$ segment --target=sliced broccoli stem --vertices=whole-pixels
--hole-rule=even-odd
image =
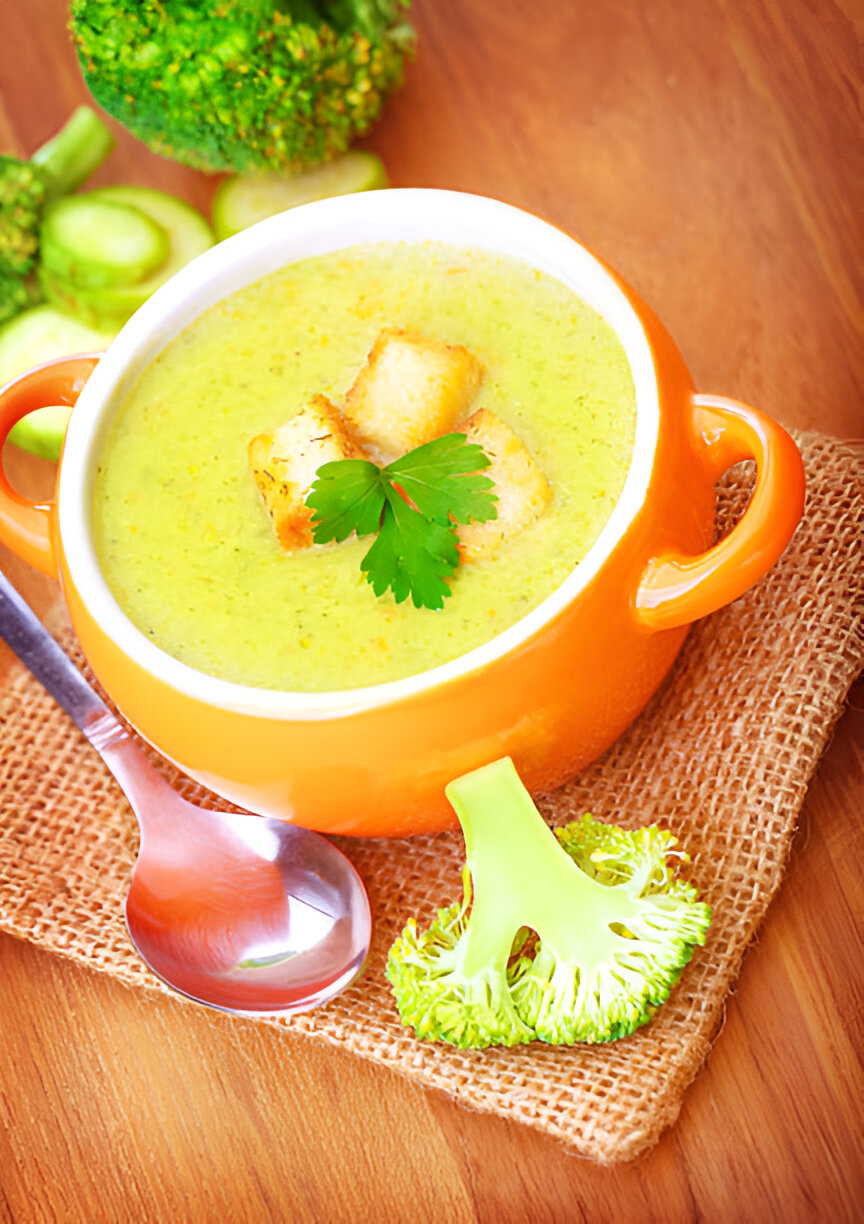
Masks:
[[[454,780],[445,791],[459,818],[465,838],[467,863],[473,883],[472,917],[465,934],[463,970],[468,977],[490,963],[506,965],[512,943],[520,925],[536,931],[548,952],[565,957],[577,941],[582,965],[602,962],[617,941],[607,924],[624,922],[633,905],[624,890],[603,885],[590,878],[565,854],[539,812],[508,757]]]
[[[90,107],[82,106],[75,110],[63,128],[29,159],[45,171],[49,200],[72,192],[86,180],[106,159],[114,147],[114,138],[99,116]]]
[[[549,1043],[604,1042],[626,1036],[648,1021],[672,989],[696,944],[704,943],[711,912],[692,886],[676,878],[667,860],[686,856],[672,850],[676,839],[656,825],[634,831],[603,824],[587,813],[555,833],[547,826],[507,757],[455,780],[445,790],[462,824],[466,845],[463,905],[441,910],[427,931],[419,931],[413,918],[392,946],[386,969],[404,1023],[413,1025],[417,1037],[474,1049],[496,1044],[511,1046],[538,1039]]]

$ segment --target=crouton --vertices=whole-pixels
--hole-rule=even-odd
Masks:
[[[312,512],[303,502],[318,469],[326,462],[364,456],[349,437],[337,408],[324,395],[315,395],[303,409],[272,433],[262,433],[251,439],[248,450],[249,461],[256,484],[272,519],[281,546],[288,552],[310,547],[314,543],[311,525]]]
[[[483,367],[464,346],[447,344],[400,329],[384,329],[379,334],[365,364],[346,395],[344,411],[350,427],[360,443],[380,461],[387,463],[415,447],[452,430],[456,422],[465,415],[480,385]]]
[[[468,442],[481,444],[492,464],[481,473],[493,479],[496,500],[497,518],[484,522],[472,522],[458,527],[462,561],[473,561],[492,551],[530,523],[545,509],[552,497],[552,491],[546,478],[516,434],[490,410],[480,408],[458,426],[458,431],[466,434]]]

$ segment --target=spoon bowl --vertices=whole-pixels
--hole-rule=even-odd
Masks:
[[[224,1011],[251,1016],[278,1015],[308,1010],[334,997],[357,977],[368,953],[372,920],[364,885],[350,861],[324,837],[303,828],[248,813],[212,811],[196,806],[177,793],[133,740],[2,574],[0,574],[0,635],[77,724],[113,774],[130,803],[140,828],[140,848],[125,906],[126,926],[135,948],[153,973],[173,990],[204,1005]]]
[[[367,956],[370,922],[368,902],[350,861],[317,835],[273,819],[201,810],[169,789],[169,794],[159,807],[159,821],[139,822],[146,828],[125,906],[127,929],[140,955],[158,977],[187,996],[223,1010],[259,1015],[309,1009],[332,998],[355,978]]]

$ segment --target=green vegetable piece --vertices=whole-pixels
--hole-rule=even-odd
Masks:
[[[381,468],[368,460],[349,459],[335,461],[322,465],[306,499],[306,504],[317,513],[313,523],[313,536],[316,543],[342,542],[355,531],[360,536],[371,534],[379,529],[386,499],[387,480]]]
[[[41,288],[36,279],[29,275],[21,277],[14,273],[10,274],[0,268],[0,324],[13,319],[19,314],[39,304],[43,299]]]
[[[440,524],[449,526],[451,518],[457,522],[486,521],[498,517],[494,499],[488,492],[494,482],[478,473],[492,463],[479,444],[467,442],[466,435],[452,432],[419,446],[392,462],[386,469],[422,514]]]
[[[72,193],[92,176],[112,152],[115,145],[114,137],[98,115],[89,106],[79,106],[61,130],[33,154],[31,162],[46,175],[49,200]]]
[[[411,508],[391,485],[386,492],[386,504],[377,538],[361,563],[361,571],[365,573],[376,595],[381,596],[390,588],[398,604],[410,596],[415,607],[439,611],[451,590],[446,581],[455,571],[459,562],[457,538],[452,528],[445,528]]]
[[[301,204],[325,198],[387,187],[389,181],[381,159],[368,151],[350,150],[319,167],[296,173],[265,171],[223,179],[215,193],[212,208],[212,221],[217,240],[222,240],[268,217]]]
[[[41,260],[44,267],[82,287],[100,287],[137,282],[160,267],[167,257],[170,245],[165,229],[138,208],[85,194],[61,199],[49,205],[44,215],[41,232]]]
[[[41,301],[41,291],[34,277],[39,251],[39,234],[44,209],[49,202],[80,185],[104,160],[113,147],[113,138],[95,112],[84,106],[76,110],[62,130],[26,162],[11,156],[0,156],[0,324]]]
[[[39,281],[47,300],[58,308],[97,328],[117,330],[156,290],[193,258],[214,244],[214,236],[205,219],[191,206],[171,195],[154,189],[134,186],[114,186],[100,189],[75,198],[95,204],[117,206],[136,210],[162,230],[167,235],[168,255],[153,272],[139,280],[97,287],[82,284],[71,276],[61,274],[45,265],[39,269]]]
[[[704,944],[711,912],[692,886],[676,878],[674,861],[688,857],[674,849],[675,837],[656,826],[630,831],[598,822],[588,814],[555,833],[546,825],[508,757],[456,779],[445,789],[462,825],[466,847],[463,903],[440,910],[430,928],[421,932],[412,918],[390,950],[386,968],[403,1022],[421,1039],[446,1042],[464,1048],[523,1044],[537,1039],[548,1043],[603,1042],[622,1038],[647,1022],[668,996],[697,944]]]
[[[61,405],[52,405],[35,410],[18,422],[10,432],[9,439],[19,448],[44,459],[56,462],[59,458],[71,414],[71,408]]]
[[[40,220],[48,197],[47,178],[34,164],[20,161],[13,157],[3,155],[0,159],[0,273],[5,277],[22,278],[34,268],[38,252]]]
[[[114,333],[97,331],[47,305],[41,305],[21,313],[0,329],[0,386],[35,366],[55,358],[87,352],[102,352],[109,346]],[[59,458],[71,409],[63,406],[50,406],[31,413],[16,424],[10,432],[9,439],[23,449],[50,460]]]
[[[71,0],[71,29],[84,79],[98,103],[158,153],[202,170],[244,173],[267,168],[282,170],[318,165],[343,152],[377,119],[389,94],[402,82],[404,61],[413,49],[413,31],[400,15],[408,0],[204,0],[196,5],[179,0]]]
[[[452,576],[459,564],[458,538],[453,524],[473,520],[484,521],[497,516],[491,480],[478,472],[491,463],[479,445],[467,443],[465,434],[448,434],[421,445],[383,468],[366,460],[338,460],[321,466],[305,500],[313,513],[312,526],[315,543],[342,542],[354,531],[359,537],[377,532],[377,539],[362,560],[361,569],[379,597],[391,589],[397,604],[410,596],[415,606],[439,611],[450,592],[446,579]],[[410,505],[399,489],[415,503]]]
[[[39,301],[43,300],[53,308],[80,322],[84,326],[88,326],[95,329],[103,328],[118,330],[125,320],[122,316],[113,317],[106,312],[99,313],[88,304],[87,297],[88,291],[81,289],[57,276],[41,265],[37,273],[37,282],[40,293]]]

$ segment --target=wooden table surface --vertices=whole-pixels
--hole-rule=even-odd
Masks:
[[[649,1155],[631,1166],[596,1168],[520,1125],[473,1113],[346,1053],[134,991],[8,937],[0,937],[0,1220],[16,1222],[366,1222],[690,1222],[847,1221],[864,1218],[861,1089],[861,901],[864,693],[859,685],[811,787],[786,881],[747,960],[708,1063],[687,1096],[680,1120]],[[860,134],[855,104],[859,62],[850,0],[414,0],[419,49],[406,83],[367,144],[383,156],[394,185],[440,186],[493,195],[536,212],[575,234],[618,269],[655,308],[679,343],[699,388],[744,397],[788,424],[862,437]],[[63,0],[0,0],[0,150],[25,153],[43,141],[86,96],[66,34]],[[159,185],[207,209],[214,181],[157,158],[121,132],[117,150],[96,180]],[[42,608],[52,587],[17,568],[14,576]],[[21,478],[41,473],[14,454]]]

